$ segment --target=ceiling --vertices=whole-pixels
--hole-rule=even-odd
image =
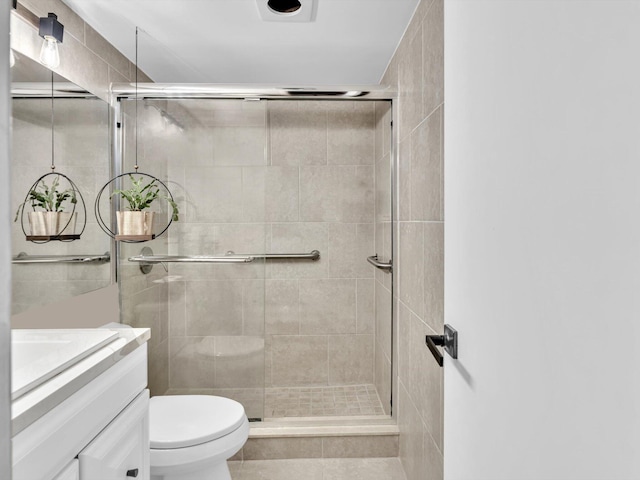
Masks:
[[[135,62],[135,28],[139,27],[138,44],[139,67],[155,81],[163,83],[184,82],[273,84],[282,85],[365,85],[378,84],[415,10],[418,0],[316,0],[315,18],[312,22],[264,21],[259,12],[257,0],[62,0],[131,60]],[[303,4],[312,0],[300,0]]]

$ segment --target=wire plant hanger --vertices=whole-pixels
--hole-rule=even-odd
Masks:
[[[178,219],[178,208],[173,196],[166,184],[153,175],[139,171],[139,163],[138,152],[139,148],[138,79],[138,58],[139,28],[136,26],[135,47],[135,98],[134,123],[135,133],[134,137],[135,147],[133,171],[123,173],[112,178],[99,190],[95,203],[95,214],[100,228],[108,235],[118,241],[130,243],[140,243],[155,239],[166,232],[174,220]],[[100,209],[100,202],[103,195],[111,186],[119,186],[123,178],[128,178],[132,184],[131,188],[124,190],[120,188],[112,191],[109,197],[119,196],[129,202],[130,212],[117,211],[118,233],[109,227],[102,216]],[[152,233],[153,212],[144,212],[157,197],[166,200],[172,212],[169,216],[169,220],[165,227],[157,234]],[[134,233],[122,231],[127,227],[126,213],[138,213],[144,224]],[[144,178],[148,179],[147,185],[142,185]],[[165,193],[160,193],[161,187]]]
[[[31,185],[23,202],[18,208],[15,220],[20,219],[21,227],[27,241],[40,244],[56,241],[68,242],[80,239],[86,227],[87,218],[85,201],[76,184],[66,175],[56,171],[55,158],[55,121],[54,98],[54,74],[51,70],[51,163],[50,167],[51,171],[41,176]],[[75,233],[78,201],[83,213],[83,224],[79,233]],[[30,233],[26,232],[24,217],[26,204],[30,204],[32,211],[27,212],[30,228]],[[68,183],[70,188],[66,189],[61,192],[58,190],[61,177]],[[64,212],[64,207],[67,200],[72,206],[71,212]],[[49,177],[54,177],[48,186],[45,180]],[[36,206],[45,210],[36,210]]]

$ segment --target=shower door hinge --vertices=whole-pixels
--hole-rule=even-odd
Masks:
[[[116,125],[119,130],[121,127],[121,123],[119,122],[118,121]]]

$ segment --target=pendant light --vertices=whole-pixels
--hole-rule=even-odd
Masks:
[[[53,13],[48,13],[48,16],[39,18],[39,35],[44,38],[40,54],[40,62],[44,65],[51,69],[57,68],[60,63],[60,58],[58,48],[58,43],[62,43],[64,31],[64,27],[57,19],[57,15]]]

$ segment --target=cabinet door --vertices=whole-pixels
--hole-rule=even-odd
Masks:
[[[63,469],[64,470],[52,479],[54,480],[80,480],[79,471],[79,460],[75,459],[68,465]]]
[[[128,480],[134,478],[141,480],[148,480],[150,476],[149,455],[149,393],[146,389],[110,423],[78,456],[80,464],[80,480]]]

